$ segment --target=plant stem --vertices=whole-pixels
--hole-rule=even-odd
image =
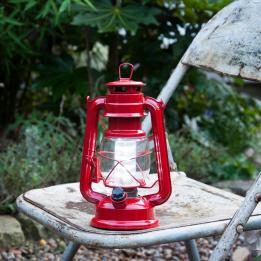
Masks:
[[[94,85],[93,78],[91,70],[91,58],[90,53],[91,49],[90,36],[91,36],[90,29],[89,27],[85,27],[84,32],[85,30],[85,42],[86,52],[87,58],[86,56],[87,64],[87,73],[89,88],[89,93],[91,97],[94,97],[94,93],[93,89]]]

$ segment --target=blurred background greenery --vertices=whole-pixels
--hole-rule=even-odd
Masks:
[[[117,79],[117,69],[120,62],[132,62],[135,66],[134,78],[146,82],[145,95],[156,97],[192,40],[203,25],[219,10],[228,4],[231,0],[179,0],[175,1],[153,0],[134,1],[122,0],[93,1],[89,0],[8,0],[1,4],[0,11],[0,136],[0,212],[5,213],[15,211],[13,203],[17,195],[31,188],[72,181],[78,181],[84,125],[85,110],[84,106],[86,94],[92,97],[106,94],[105,82]],[[254,178],[259,166],[255,156],[261,153],[260,133],[261,115],[261,103],[254,98],[240,92],[250,84],[240,79],[225,78],[191,68],[166,107],[166,123],[172,149],[179,169],[184,171],[191,177],[210,183],[218,180]]]

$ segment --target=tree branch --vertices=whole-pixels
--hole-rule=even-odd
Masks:
[[[85,27],[84,31],[85,33],[85,44],[86,52],[87,58],[86,56],[87,64],[87,73],[89,88],[89,92],[91,97],[94,97],[94,86],[93,77],[91,69],[91,58],[90,54],[91,50],[91,43],[90,39],[91,35],[90,29],[89,27]]]

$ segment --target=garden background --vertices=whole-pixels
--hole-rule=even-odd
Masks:
[[[229,0],[183,0],[171,1],[155,0],[131,1],[49,0],[45,1],[33,0],[10,0],[0,4],[0,210],[1,214],[17,213],[14,203],[19,194],[32,188],[74,181],[78,181],[85,119],[85,99],[87,95],[93,97],[106,94],[105,82],[118,79],[117,69],[120,62],[132,62],[135,67],[134,78],[146,82],[144,93],[156,98],[172,71],[199,30],[215,13],[230,2]],[[165,120],[172,149],[178,169],[186,172],[188,176],[208,183],[214,183],[221,180],[252,179],[260,168],[261,142],[260,132],[261,122],[261,105],[257,98],[261,96],[261,90],[256,83],[236,78],[225,77],[191,68],[168,104],[165,114]],[[103,131],[101,124],[99,131]]]

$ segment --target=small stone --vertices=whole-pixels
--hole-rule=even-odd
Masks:
[[[5,251],[4,252],[3,251],[1,255],[3,259],[4,260],[8,260],[8,255]]]
[[[86,246],[82,245],[80,245],[79,249],[82,250],[86,250]]]
[[[207,246],[209,243],[207,239],[202,239],[202,241],[203,245]]]
[[[232,260],[235,261],[247,261],[250,255],[250,252],[248,248],[244,247],[238,247],[235,251],[232,256]]]
[[[52,239],[48,240],[48,243],[51,247],[56,248],[57,247],[57,243],[54,239],[50,238]]]
[[[31,219],[25,215],[21,213],[20,212],[17,216],[17,218],[19,221],[21,225],[26,238],[28,239],[32,239],[37,241],[43,238],[44,239],[48,239],[50,235],[50,232],[42,225]]]
[[[180,250],[181,253],[186,253],[186,247],[184,246],[180,246],[179,250]]]
[[[185,256],[187,256],[185,254],[181,254],[180,255],[179,254],[180,260],[185,260]]]
[[[59,241],[58,245],[59,249],[63,252],[64,251],[66,247],[66,243],[63,241]]]
[[[154,261],[154,260],[157,261],[164,261],[166,260],[160,257],[154,257],[153,260]],[[135,261],[136,261],[136,260],[135,259]]]
[[[146,254],[151,255],[153,255],[155,253],[155,249],[148,249],[147,251],[146,249]]]
[[[51,253],[47,253],[45,257],[46,257],[48,261],[53,261],[55,258],[53,254]]]
[[[81,246],[75,257],[75,260],[82,261],[88,260],[99,261],[118,261],[123,260],[134,261],[138,260],[155,261],[162,261],[166,260],[179,261],[189,261],[184,242],[176,242],[173,243],[148,247],[132,249],[116,249],[112,250],[104,249],[98,249]],[[7,261],[20,261],[24,260],[37,261],[55,261],[60,260],[62,255],[61,244],[64,248],[67,243],[60,239],[51,239],[48,240],[42,239],[41,243],[38,241],[27,241],[24,245],[24,247],[18,248],[9,248],[8,251],[0,250],[0,260]],[[212,252],[216,243],[220,239],[217,237],[210,237],[205,239],[201,238],[196,240],[201,255],[200,260],[203,261],[207,261]],[[234,245],[234,249],[242,245],[241,241],[239,239]],[[245,232],[240,235],[245,242]],[[56,243],[57,249],[54,249]]]
[[[46,240],[42,239],[40,241],[39,239],[39,244],[41,247],[45,247],[47,243]]]
[[[21,257],[21,255],[22,251],[19,249],[13,249],[11,250],[13,255],[16,257]]]
[[[199,249],[201,250],[199,251],[201,255],[206,255],[207,253],[207,249],[205,248],[201,248],[203,249]]]
[[[164,258],[169,259],[171,259],[173,254],[172,255],[172,250],[167,248],[166,247],[163,251],[164,254]]]
[[[161,256],[160,251],[161,250],[157,249],[154,254],[154,257],[160,257]]]
[[[5,248],[13,246],[20,246],[24,244],[25,238],[20,224],[14,217],[6,215],[1,215],[0,218],[0,248]]]

